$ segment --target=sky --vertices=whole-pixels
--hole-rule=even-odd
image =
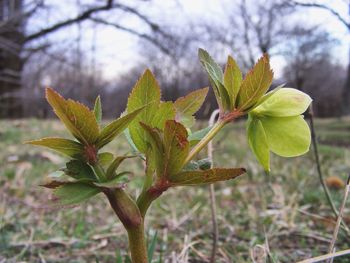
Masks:
[[[84,50],[95,50],[96,54],[95,60],[104,75],[108,79],[113,79],[118,73],[125,72],[141,59],[136,51],[139,49],[139,39],[131,34],[109,27],[100,25],[92,27],[90,23],[83,23],[81,26],[81,45]],[[163,22],[172,22],[178,25],[186,26],[189,21],[197,19],[205,19],[209,21],[214,21],[220,18],[226,5],[230,2],[229,0],[179,0],[173,1],[153,0],[151,5],[147,4],[146,8],[140,8],[141,12],[146,13],[159,24]],[[334,48],[334,56],[337,61],[345,65],[348,61],[349,56],[348,51],[349,50],[350,38],[346,28],[333,16],[326,11],[318,9],[301,9],[298,15],[298,19],[304,23],[309,24],[320,24],[330,32],[332,36],[339,40],[339,45]],[[80,11],[75,8],[75,4],[79,1],[82,3],[93,2],[92,0],[51,0],[52,9],[34,18],[30,22],[31,29],[40,28],[44,23],[45,25],[59,21],[66,17],[68,13],[72,16]],[[336,10],[345,17],[348,15],[348,8],[346,0],[314,0],[316,2],[328,5]],[[64,29],[56,33],[52,37],[58,42],[62,42],[69,46],[71,43],[67,40],[67,36],[77,36],[77,25]],[[136,17],[119,15],[117,21],[129,27],[138,29],[141,31],[148,29]],[[271,61],[276,77],[280,77],[282,69],[285,64],[284,58],[280,57],[272,57]],[[128,5],[134,1],[125,1]],[[116,20],[112,16],[110,20]]]

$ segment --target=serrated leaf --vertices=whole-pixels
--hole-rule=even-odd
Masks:
[[[109,166],[106,172],[106,178],[109,179],[114,178],[115,174],[116,171],[120,164],[126,159],[130,158],[134,158],[136,156],[117,156]]]
[[[90,165],[86,163],[79,160],[72,160],[67,163],[66,164],[67,169],[65,171],[66,175],[67,175],[77,180],[96,181],[97,181],[97,179],[93,170]]]
[[[158,84],[156,80],[150,70],[146,70],[145,72],[138,81],[135,85],[128,99],[127,108],[127,112],[131,112],[141,107],[145,107],[142,113],[137,116],[131,123],[129,127],[130,134],[133,141],[139,151],[145,153],[147,149],[147,142],[144,140],[145,136],[145,130],[140,128],[139,122],[142,122],[150,126],[154,117],[157,112],[160,101],[160,89]]]
[[[247,124],[247,128],[248,142],[251,149],[256,157],[258,161],[263,167],[265,171],[270,171],[270,150],[268,144],[266,135],[263,127],[260,120],[256,118],[249,116],[249,120]]]
[[[260,58],[253,68],[248,73],[242,82],[237,98],[237,108],[242,111],[245,111],[254,106],[257,101],[264,95],[269,88],[272,82],[273,77],[273,73],[271,69],[268,56],[265,53],[264,56]]]
[[[163,169],[164,171],[164,166],[166,163],[164,152],[165,152],[162,135],[160,130],[156,128],[153,128],[141,122],[140,124],[143,129],[145,130],[146,134],[145,138],[146,138],[151,147],[151,156],[152,156],[151,160],[155,166],[156,168],[157,174],[162,174]]]
[[[292,117],[265,117],[261,118],[261,122],[265,132],[269,146],[271,151],[281,156],[288,157],[292,157],[301,155],[308,152],[310,145],[311,141],[311,137],[310,130],[306,122],[302,116],[296,116]]]
[[[151,122],[151,126],[154,127],[158,128],[162,130],[164,129],[165,123],[167,120],[174,119],[176,113],[174,105],[172,102],[161,102],[157,111],[154,115],[154,116]]]
[[[99,148],[101,148],[110,142],[117,136],[125,130],[132,121],[136,119],[138,115],[142,112],[143,108],[138,108],[130,113],[113,121],[104,128],[102,130],[98,138],[96,145]]]
[[[100,96],[98,96],[95,101],[94,108],[94,113],[97,123],[100,124],[102,117],[102,109]]]
[[[43,138],[38,140],[34,140],[25,142],[26,144],[30,144],[40,146],[46,147],[56,151],[73,158],[82,158],[83,154],[83,145],[75,141],[70,140],[62,138],[48,137],[47,138]]]
[[[80,203],[87,200],[101,191],[100,189],[91,185],[77,182],[78,183],[68,183],[64,185],[60,186],[54,190],[54,194],[57,199],[58,200],[54,200],[57,202],[61,205],[71,205]]]
[[[241,175],[247,171],[243,168],[215,168],[213,169],[204,170],[198,171],[185,171],[174,175],[169,178],[169,182],[171,186],[187,186],[196,185],[209,184],[217,182],[222,181],[233,179]]]
[[[188,139],[190,143],[190,146],[192,146],[196,145],[199,141],[205,137],[207,133],[211,130],[212,127],[210,126],[205,128],[204,128],[200,130],[196,131],[192,133],[188,136]]]
[[[81,142],[86,145],[90,145],[95,143],[98,137],[99,133],[99,128],[94,115],[86,106],[78,102],[71,100],[66,100],[60,95],[53,90],[47,87],[46,92],[46,97],[49,103],[58,117],[72,134],[76,138]]]
[[[230,103],[232,107],[230,110],[233,110],[235,106],[236,100],[242,81],[242,74],[238,65],[234,59],[230,56],[228,56],[228,58],[226,66],[224,73],[224,86],[226,89],[229,95],[230,99]]]
[[[189,143],[187,139],[188,134],[186,128],[181,124],[173,120],[168,120],[165,125],[164,134],[165,165],[163,173],[163,176],[167,176],[178,172],[184,167],[184,162],[189,152]]]
[[[296,116],[302,114],[306,111],[310,104],[312,100],[308,95],[298,90],[291,88],[282,88],[275,92],[264,101],[259,106],[254,109],[254,113],[261,114],[266,116],[279,117],[287,117]]]
[[[193,115],[199,110],[203,103],[206,97],[208,92],[208,88],[204,88],[192,92],[185,96],[177,99],[174,104],[176,111],[176,121],[182,123],[185,127],[190,128],[194,123],[194,119]]]

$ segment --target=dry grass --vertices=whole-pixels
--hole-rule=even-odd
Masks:
[[[216,184],[217,215],[219,235],[217,262],[252,262],[252,257],[260,258],[267,257],[273,262],[292,262],[327,253],[335,222],[319,183],[311,153],[299,158],[283,159],[276,156],[272,157],[272,174],[265,175],[254,159],[247,146],[243,123],[229,127],[216,138],[214,153],[215,164],[227,167],[234,166],[243,166],[248,169],[248,173],[235,181]],[[21,144],[25,140],[51,135],[60,135],[69,136],[57,121],[49,121],[26,120],[24,121],[0,121],[0,262],[116,262],[116,254],[126,254],[127,240],[120,223],[116,219],[103,196],[98,196],[82,206],[60,209],[54,209],[48,206],[50,192],[37,186],[47,174],[64,165],[65,158],[48,151]],[[149,213],[147,222],[150,238],[156,230],[158,234],[157,249],[154,262],[158,262],[159,257],[166,262],[207,262],[211,249],[211,220],[208,187],[171,189],[154,203]],[[329,141],[333,135],[322,142],[326,145],[320,145],[321,162],[325,177],[336,176],[345,182],[350,164],[350,150],[343,146],[350,142],[346,136],[340,135],[342,142]],[[350,124],[349,120],[329,120],[318,122],[317,131],[322,136],[327,136],[331,133],[349,131]],[[142,182],[142,164],[127,160],[123,167],[136,172],[128,188],[134,195]],[[121,154],[128,152],[128,145],[121,136],[108,150]],[[340,229],[336,245],[338,251],[349,248],[350,242],[344,231]],[[338,208],[344,192],[340,189],[330,192]],[[345,208],[344,219],[350,225],[349,209]],[[349,258],[341,257],[333,262],[349,262]]]

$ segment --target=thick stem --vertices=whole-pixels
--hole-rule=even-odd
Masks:
[[[142,223],[135,227],[127,228],[129,244],[129,249],[131,254],[132,262],[135,263],[148,263],[147,247],[146,246],[144,230],[144,224],[142,219]]]

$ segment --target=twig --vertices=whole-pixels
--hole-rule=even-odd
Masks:
[[[311,131],[311,138],[313,146],[315,159],[316,163],[317,171],[319,178],[320,182],[322,186],[328,202],[336,218],[338,218],[338,212],[331,197],[329,190],[326,184],[325,183],[324,178],[322,172],[319,156],[318,148],[315,130],[313,118],[313,114],[312,105],[310,105],[308,114]],[[346,225],[342,219],[342,223],[345,228],[347,233],[349,234],[350,230],[349,229]]]
[[[340,224],[342,220],[343,214],[350,188],[350,174],[349,174],[347,182],[343,199],[339,212],[339,216],[338,216],[336,225],[334,229],[333,236],[330,245],[329,249],[329,253],[333,253],[335,250],[335,242],[336,242],[339,230]],[[333,261],[333,259],[332,259],[327,262],[332,263]]]
[[[348,250],[339,251],[335,253],[331,253],[324,255],[312,258],[297,262],[298,263],[314,263],[323,261],[331,258],[335,258],[336,257],[350,254],[350,249],[346,249]]]
[[[210,262],[213,263],[215,262],[215,258],[217,250],[218,234],[218,229],[216,213],[216,206],[215,191],[214,184],[210,184],[210,200],[211,214],[213,230],[213,238],[212,249],[210,258]],[[213,164],[213,145],[211,140],[208,144],[208,158],[211,163],[211,167]],[[216,118],[219,113],[219,109],[215,109],[212,113],[209,120],[209,126],[213,126]]]

